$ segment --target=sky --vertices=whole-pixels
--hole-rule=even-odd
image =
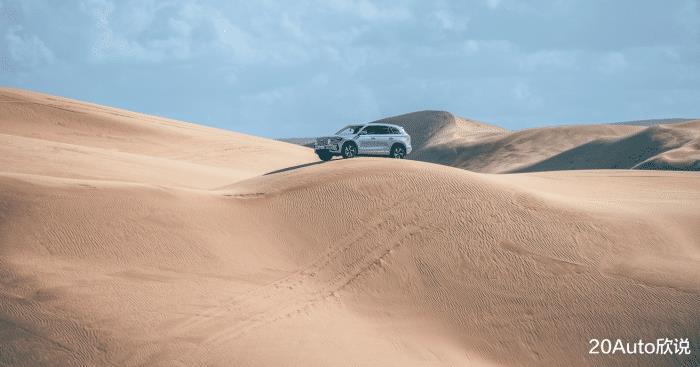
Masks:
[[[650,1],[573,0],[535,1],[488,0],[444,1],[298,0],[294,1],[100,0],[0,0],[0,85],[27,89],[268,137],[296,137],[321,135],[335,131],[342,125],[426,109],[441,110],[515,130],[538,126],[678,117],[700,117],[700,0]]]

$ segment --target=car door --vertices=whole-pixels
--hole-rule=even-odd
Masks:
[[[366,126],[358,132],[358,136],[355,138],[358,148],[358,154],[368,154],[371,150],[371,138],[369,135],[369,126]]]
[[[390,126],[381,125],[377,127],[377,133],[374,140],[375,146],[375,154],[380,154],[384,155],[389,154],[391,144],[391,140],[393,140],[391,128]]]
[[[388,135],[386,149],[386,153],[389,154],[392,147],[394,143],[399,142],[401,141],[400,137],[401,135],[400,131],[395,127],[388,127]]]
[[[358,136],[358,142],[359,154],[378,154],[379,147],[377,138],[380,134],[380,126],[372,125],[367,125],[364,130],[368,133]]]

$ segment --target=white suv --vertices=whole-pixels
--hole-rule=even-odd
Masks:
[[[362,125],[349,125],[343,128],[333,136],[317,138],[315,144],[315,151],[321,160],[326,161],[330,160],[334,156],[341,156],[344,158],[351,158],[358,155],[388,156],[401,159],[411,152],[411,138],[401,126],[387,124],[371,123]]]

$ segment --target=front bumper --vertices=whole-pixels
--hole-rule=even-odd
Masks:
[[[315,147],[315,151],[319,151],[323,150],[328,151],[332,153],[340,153],[340,149],[339,145],[335,144],[330,144],[332,145],[316,145]]]
[[[315,143],[314,147],[316,151],[322,150],[331,152],[332,153],[340,153],[341,147],[343,140],[332,138],[318,138]]]
[[[327,150],[331,152],[338,153],[340,152],[339,146],[336,144],[332,144],[330,145],[315,145],[315,149],[316,151],[323,150]]]

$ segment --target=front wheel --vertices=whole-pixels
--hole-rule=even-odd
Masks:
[[[316,153],[321,160],[324,161],[328,161],[332,159],[333,155],[328,151],[325,151],[321,150],[320,151],[316,151]]]
[[[405,157],[406,153],[406,148],[401,145],[397,145],[392,146],[390,153],[391,158],[402,159]]]
[[[342,154],[343,158],[352,158],[356,156],[358,152],[358,149],[356,145],[352,143],[346,143],[342,148]]]

